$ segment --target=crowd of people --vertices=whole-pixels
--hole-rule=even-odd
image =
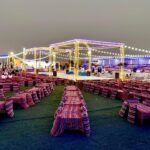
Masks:
[[[16,66],[14,69],[13,65],[7,66],[9,65],[4,65],[0,63],[0,78],[3,79],[12,78],[14,74],[15,76],[19,71],[19,70]]]

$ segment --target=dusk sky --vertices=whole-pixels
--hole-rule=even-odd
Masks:
[[[1,0],[0,3],[0,54],[7,53],[11,51],[17,52],[22,51],[23,47],[29,48],[34,47],[48,46],[53,43],[78,38],[91,39],[96,40],[107,41],[122,42],[135,47],[141,48],[150,49],[150,0]]]

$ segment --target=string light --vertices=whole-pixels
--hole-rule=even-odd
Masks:
[[[150,50],[142,49],[129,46],[126,45],[123,47],[128,49],[137,51],[146,53],[150,53]]]
[[[120,53],[106,51],[94,48],[92,48],[91,51],[91,56],[93,57],[102,59],[103,58],[120,58]],[[68,49],[68,51],[67,52],[63,49],[59,49],[59,54],[57,51],[56,56],[57,58],[66,59],[67,59],[69,58],[69,54],[68,52],[72,51],[74,49]],[[133,51],[137,51],[145,53],[150,53],[150,50],[142,49],[129,46],[125,45],[124,44],[124,48],[129,49]],[[138,58],[142,57],[143,58],[145,57],[146,58],[150,57],[150,55],[137,55],[125,54],[125,56],[123,57],[128,58],[136,57]],[[42,51],[41,54],[47,54],[47,51],[50,50],[50,47],[45,47],[39,48],[41,47],[37,48],[36,49],[40,51],[38,52]],[[85,53],[80,52],[79,55],[82,56],[78,58],[81,59],[83,59],[88,56],[88,52],[87,54]],[[30,48],[32,49],[24,49],[26,50],[26,54],[31,54],[33,53],[33,49],[35,49],[36,48]],[[22,58],[18,57],[20,55],[24,53],[22,52],[18,53],[12,55],[17,58],[22,60]],[[101,56],[92,54],[92,52],[100,54],[100,53],[108,55],[112,55],[110,56]],[[6,59],[12,57],[8,55],[9,56],[0,56],[0,59]],[[38,60],[44,59],[50,56],[50,54],[49,54],[46,56],[41,58],[35,59]],[[81,49],[84,49],[89,50],[86,48],[81,47]],[[72,60],[73,58],[73,56],[70,57]],[[64,54],[61,53],[66,53]]]

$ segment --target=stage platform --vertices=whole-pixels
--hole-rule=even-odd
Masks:
[[[106,77],[104,74],[102,77],[102,75],[99,77],[92,75],[90,76],[78,76],[76,80],[101,80],[114,79],[111,77]],[[57,77],[60,78],[72,80],[75,80],[75,75],[69,74],[71,75],[69,75],[64,72],[57,72]],[[49,74],[46,72],[39,72],[39,74]],[[53,76],[53,75],[52,71],[50,75]]]

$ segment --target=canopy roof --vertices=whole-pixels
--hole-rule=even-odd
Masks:
[[[87,45],[92,48],[95,49],[107,49],[114,48],[118,48],[125,45],[124,44],[124,43],[107,42],[103,41],[86,40],[84,40],[86,39],[75,39],[71,40],[63,42],[52,44],[50,46],[51,48],[62,49],[66,50],[70,49],[68,50],[73,50],[74,48],[75,43],[77,43],[77,41],[80,45],[80,49],[82,49],[83,47],[83,49],[87,47]]]
[[[96,59],[112,57],[113,58],[120,57],[120,47],[124,47],[124,51],[125,57],[149,57],[150,55],[150,51],[141,49],[135,48],[128,46],[127,47],[124,43],[114,42],[99,41],[82,39],[72,39],[74,40],[70,40],[62,42],[51,44],[50,43],[49,47],[37,47],[26,49],[27,54],[33,54],[36,49],[37,54],[41,53],[43,55],[47,55],[48,57],[49,51],[49,50],[53,50],[51,51],[56,53],[57,59],[65,58],[68,59],[70,54],[68,53],[71,52],[72,59],[74,55],[75,45],[77,43],[79,43],[79,54],[80,59],[84,59],[87,58],[88,50],[91,49],[92,53],[92,59]]]

